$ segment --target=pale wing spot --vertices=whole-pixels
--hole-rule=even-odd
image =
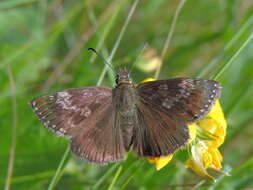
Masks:
[[[190,96],[190,94],[192,93],[188,92],[187,91],[186,96]]]
[[[172,100],[171,100],[168,98],[166,98],[162,104],[163,106],[164,107],[168,109],[169,109],[174,105]]]
[[[66,133],[66,130],[62,128],[59,128],[59,131],[63,133]]]
[[[64,91],[63,92],[59,92],[58,91],[57,96],[64,98],[70,98],[71,96],[68,92]]]
[[[80,110],[79,109],[77,106],[73,105],[72,106],[72,102],[71,97],[72,97],[69,93],[64,91],[65,92],[59,92],[57,93],[58,99],[57,97],[56,104],[57,104],[63,109],[68,110],[72,110],[76,112]]]
[[[44,124],[44,126],[48,127],[48,126],[50,122],[51,121],[46,121],[42,124]]]
[[[86,117],[90,116],[92,112],[91,109],[86,106],[84,109],[85,109],[84,116]]]
[[[32,103],[33,108],[34,107],[36,107],[36,102],[34,100]]]

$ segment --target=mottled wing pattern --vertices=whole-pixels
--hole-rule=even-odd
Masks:
[[[71,147],[72,150],[76,155],[93,162],[103,163],[123,159],[125,152],[120,132],[120,128],[115,127],[112,103],[112,88],[108,87],[86,87],[84,88],[69,89],[50,95],[43,96],[32,101],[31,106],[45,127],[56,133],[56,135],[61,135],[70,138],[72,142]]]
[[[178,78],[174,79],[155,81],[143,83],[137,86],[137,90],[140,97],[140,101],[137,112],[137,122],[135,129],[133,141],[134,150],[139,156],[150,157],[157,157],[174,153],[177,149],[181,147],[188,141],[189,137],[187,124],[195,121],[205,116],[209,111],[211,106],[220,94],[220,86],[218,82],[209,80],[201,79]]]
[[[105,102],[103,106],[98,111],[91,119],[94,123],[81,131],[80,134],[75,137],[72,141],[71,148],[75,154],[83,158],[85,158],[94,163],[105,163],[118,161],[124,159],[125,153],[126,151],[124,145],[121,128],[120,128],[118,120],[116,119],[116,115],[113,102],[112,104],[111,100]]]
[[[221,86],[218,82],[211,80],[202,79],[180,78],[174,78],[176,79],[163,80],[148,82],[138,85],[138,92],[141,98],[141,101],[145,102],[157,109],[165,113],[171,117],[177,120],[182,120],[188,122],[193,122],[205,116],[209,112],[212,105],[215,101],[220,95],[220,90]]]
[[[55,93],[50,95],[46,95],[35,99],[31,101],[31,105],[34,111],[42,122],[45,127],[50,129],[58,135],[62,135],[67,137],[71,137],[75,134],[80,132],[79,124],[84,121],[90,121],[90,116],[99,109],[104,101],[110,98],[112,89],[108,87],[88,87],[84,88],[77,88],[69,89]]]

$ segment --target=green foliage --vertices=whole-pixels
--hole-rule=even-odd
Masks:
[[[202,179],[184,167],[185,153],[179,152],[167,166],[160,171],[156,171],[153,166],[143,159],[139,159],[130,153],[124,162],[102,166],[93,165],[70,154],[66,154],[66,161],[62,159],[68,145],[68,141],[62,138],[57,138],[49,131],[44,129],[27,103],[37,96],[72,87],[93,86],[102,78],[102,85],[113,86],[113,74],[110,70],[103,75],[104,64],[86,49],[90,47],[97,48],[107,59],[113,49],[134,1],[126,0],[107,0],[103,1],[91,0],[62,1],[58,0],[8,0],[0,2],[0,159],[0,189],[4,189],[12,144],[12,132],[15,126],[14,115],[17,110],[17,126],[16,145],[11,189],[26,190],[61,189],[122,189],[190,189],[199,183]],[[201,189],[248,189],[253,187],[253,135],[252,131],[253,123],[253,101],[252,97],[253,89],[253,42],[250,38],[253,34],[253,2],[249,0],[239,1],[187,0],[179,15],[173,37],[169,48],[166,54],[159,78],[167,78],[181,76],[211,78],[216,76],[223,87],[221,100],[228,123],[227,139],[221,149],[224,157],[224,170],[229,172],[231,176],[216,175],[217,181],[205,181],[196,188]],[[139,54],[144,43],[148,42],[149,46],[156,49],[160,55],[179,0],[157,0],[155,1],[140,1],[133,14],[114,56],[110,57],[114,66],[118,67],[123,65],[129,68]],[[155,73],[146,73],[139,67],[135,67],[132,73],[134,81],[137,83],[148,77],[152,77]],[[13,75],[15,84],[16,96],[11,87],[9,70]],[[63,170],[58,170],[58,175],[52,180],[61,160]],[[17,102],[17,108],[13,107],[14,98]]]

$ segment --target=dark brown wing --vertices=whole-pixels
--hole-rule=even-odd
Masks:
[[[202,79],[180,78],[174,78],[176,79],[153,81],[140,84],[137,88],[142,101],[147,103],[153,106],[154,108],[164,112],[165,113],[178,120],[182,120],[188,122],[193,122],[199,119],[204,117],[210,110],[211,106],[220,95],[220,85],[217,81]]]
[[[184,121],[178,121],[173,118],[169,116],[165,113],[156,109],[149,105],[144,103],[139,105],[137,113],[137,121],[135,129],[134,127],[133,145],[133,149],[136,154],[142,157],[157,157],[169,155],[173,153],[185,144],[189,138],[188,129]]]
[[[126,151],[124,147],[124,141],[123,143],[122,133],[121,129],[119,125],[119,120],[117,120],[117,114],[112,103],[110,99],[104,103],[102,108],[94,115],[93,115],[91,119],[92,123],[87,126],[75,137],[72,140],[71,148],[75,154],[92,162],[97,163],[102,163],[115,162],[124,159],[125,153]],[[83,123],[84,126],[88,124]]]
[[[72,140],[71,149],[75,154],[92,162],[105,163],[123,159],[125,151],[119,127],[116,127],[115,116],[112,105],[112,89],[108,87],[87,87],[85,88],[69,89],[50,95],[43,96],[32,101],[31,106],[45,127],[50,129],[58,135],[62,135],[71,139]]]
[[[140,101],[137,112],[137,122],[135,129],[133,141],[134,150],[139,156],[152,157],[157,157],[171,154],[187,143],[189,137],[187,124],[203,117],[209,112],[211,106],[219,96],[220,92],[220,86],[218,82],[202,79],[175,78],[177,79],[163,80],[143,83],[137,86],[138,93],[140,97]]]

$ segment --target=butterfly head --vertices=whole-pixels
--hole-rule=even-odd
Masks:
[[[128,72],[126,68],[120,68],[117,72],[116,79],[116,83],[117,85],[125,83],[130,84],[132,83],[131,76],[130,78],[130,73]]]

